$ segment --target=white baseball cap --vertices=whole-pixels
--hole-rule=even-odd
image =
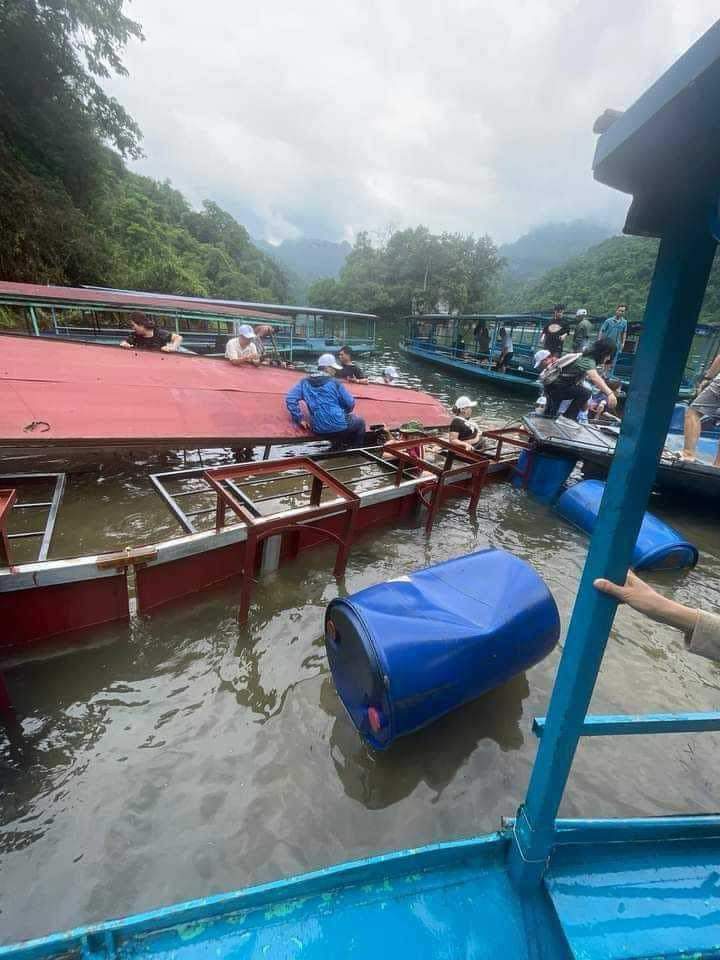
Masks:
[[[584,317],[588,315],[588,311],[585,309],[581,308],[576,311],[576,317]]]
[[[398,372],[395,366],[389,365],[383,369],[382,373],[383,377],[386,377],[390,379],[398,379]]]
[[[454,405],[456,409],[461,409],[472,408],[478,405],[478,401],[473,401],[466,395],[461,395],[456,401]]]
[[[257,337],[254,331],[252,326],[248,324],[244,324],[239,326],[238,331],[238,335],[244,337],[248,339],[253,339]]]
[[[536,370],[546,358],[550,356],[550,351],[546,349],[539,349],[534,355],[534,360],[533,365]]]
[[[323,368],[331,367],[337,370],[342,369],[341,365],[337,363],[337,361],[334,355],[330,353],[326,353],[320,356],[317,364],[318,368],[325,369]]]

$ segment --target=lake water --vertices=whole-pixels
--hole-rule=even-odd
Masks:
[[[446,505],[429,541],[417,524],[378,530],[354,544],[343,584],[333,580],[331,548],[313,551],[257,586],[248,628],[239,630],[235,589],[220,589],[123,626],[95,632],[91,646],[18,665],[7,676],[18,711],[18,725],[0,730],[0,941],[6,942],[246,885],[368,854],[491,831],[521,803],[535,751],[530,720],[545,713],[560,650],[532,670],[380,755],[364,747],[340,707],[329,676],[321,636],[324,607],[339,590],[349,592],[489,544],[508,549],[533,564],[552,589],[566,628],[587,546],[585,538],[522,492],[501,484],[484,492],[474,525],[462,500]],[[581,745],[562,808],[565,816],[628,815],[714,811],[720,790],[717,735],[587,739]],[[720,689],[720,668],[684,651],[678,634],[622,609],[618,615],[593,702],[593,712],[656,712],[717,709]],[[141,469],[104,477],[99,505],[88,508],[88,477],[71,483],[56,548],[64,553],[84,550],[102,534],[108,544],[143,541],[146,525],[175,529]],[[700,547],[701,559],[694,571],[650,578],[674,598],[711,608],[720,606],[720,558],[716,516],[659,504],[657,510]],[[383,329],[381,351],[366,367],[378,372],[387,361],[401,367],[405,381],[447,400],[466,392],[478,397],[481,416],[508,421],[526,410],[524,402],[398,356],[394,330]]]

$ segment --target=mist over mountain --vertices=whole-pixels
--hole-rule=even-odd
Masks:
[[[620,232],[611,226],[584,219],[578,219],[573,221],[563,222],[549,222],[534,228],[514,242],[500,246],[499,253],[507,261],[506,270],[506,280],[527,282],[538,278],[551,269],[564,263],[570,259],[585,253],[588,249]]]
[[[263,240],[255,240],[256,245],[275,259],[288,276],[292,298],[298,302],[305,299],[308,287],[318,279],[337,278],[352,247],[348,242],[338,242],[302,237],[297,239],[288,239],[277,245],[270,244]]]

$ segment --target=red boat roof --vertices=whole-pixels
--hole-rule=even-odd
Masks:
[[[126,446],[131,445],[193,447],[252,444],[309,438],[291,420],[283,401],[288,390],[304,373],[273,368],[238,368],[223,360],[169,353],[138,351],[78,342],[58,342],[32,337],[0,335],[0,446]],[[439,401],[425,393],[382,385],[353,385],[349,388],[357,399],[356,412],[370,424],[383,423],[392,429],[413,418],[428,426],[445,426],[451,421]]]

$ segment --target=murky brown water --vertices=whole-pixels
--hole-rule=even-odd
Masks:
[[[535,749],[530,718],[545,713],[558,655],[380,756],[363,747],[338,703],[328,674],[321,634],[324,607],[339,589],[331,573],[333,550],[313,551],[258,585],[247,630],[237,628],[235,588],[229,586],[129,624],[95,632],[93,646],[17,666],[7,676],[18,711],[17,727],[0,731],[1,820],[0,835],[0,938],[3,942],[237,887],[366,854],[492,830],[522,800]],[[464,502],[447,504],[429,542],[417,525],[377,531],[355,543],[341,590],[349,592],[491,543],[533,562],[552,590],[566,626],[586,548],[586,539],[528,496],[503,485],[489,488],[480,503],[477,525],[470,525]],[[720,775],[717,736],[590,739],[580,749],[564,805],[564,814],[587,816],[716,810]],[[592,707],[597,713],[715,709],[720,698],[720,668],[684,652],[677,634],[625,610],[619,613]],[[54,550],[56,555],[96,550],[101,526],[105,549],[143,541],[149,526],[171,536],[177,528],[139,470],[102,480],[103,505],[89,510],[88,478],[72,482]],[[653,578],[679,600],[720,607],[720,559],[716,517],[660,506],[660,512],[701,548],[701,562],[691,573]],[[400,358],[410,380],[445,398],[478,388]],[[511,419],[525,404],[501,394],[483,395],[481,410],[490,417]]]

